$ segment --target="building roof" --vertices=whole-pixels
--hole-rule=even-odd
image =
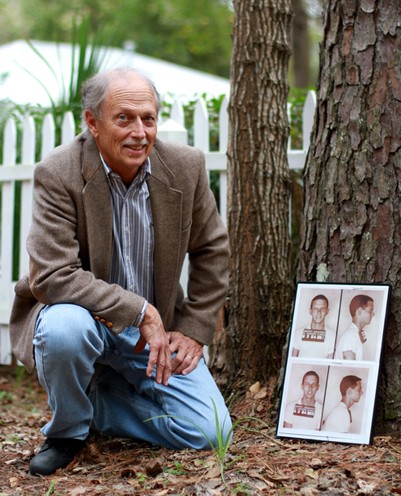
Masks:
[[[62,84],[68,89],[72,56],[71,44],[37,41],[31,41],[34,46],[53,68],[54,74],[45,63],[32,49],[24,39],[0,45],[0,75],[6,74],[6,79],[0,82],[0,100],[9,99],[18,104],[38,104],[46,107],[50,105],[50,99],[45,90],[35,78],[42,82],[55,101],[60,97]],[[148,75],[154,82],[160,94],[164,97],[171,96],[189,98],[206,93],[210,96],[217,97],[222,94],[229,95],[229,80],[203,72],[140,54],[129,49],[105,48],[102,69],[126,66],[137,68]]]

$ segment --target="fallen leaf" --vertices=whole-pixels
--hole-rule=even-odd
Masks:
[[[310,477],[315,480],[317,480],[319,476],[312,468],[309,468],[305,470],[305,475],[309,476]]]
[[[91,489],[87,487],[83,486],[77,486],[77,487],[70,489],[69,490],[69,495],[72,496],[78,496],[82,494],[88,493]]]
[[[16,477],[11,477],[9,480],[10,487],[13,488],[17,487],[18,485],[19,479]]]
[[[216,466],[212,467],[206,472],[205,478],[210,479],[212,479],[219,478],[221,474],[220,468]]]
[[[249,390],[253,396],[259,392],[261,388],[261,385],[259,381],[250,386]]]
[[[377,486],[376,484],[367,482],[361,479],[360,479],[356,481],[363,494],[374,494],[375,490],[376,490]]]
[[[305,496],[313,496],[318,493],[316,491],[312,488],[306,487],[304,487],[300,489],[300,493],[304,495]]]
[[[310,466],[314,469],[320,468],[324,466],[323,462],[318,458],[313,458],[311,461]]]
[[[266,398],[268,393],[267,394],[267,390],[265,387],[261,389],[254,395],[255,399],[264,399]]]

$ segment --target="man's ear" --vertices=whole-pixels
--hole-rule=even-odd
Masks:
[[[90,110],[85,110],[84,114],[86,123],[88,128],[88,129],[94,138],[97,138],[98,135],[97,122],[96,118]]]

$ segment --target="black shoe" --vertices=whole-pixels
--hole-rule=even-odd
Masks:
[[[86,442],[82,440],[66,438],[47,438],[45,442],[42,446],[38,454],[30,461],[29,470],[31,475],[49,475],[54,473],[57,469],[66,467],[84,446]]]

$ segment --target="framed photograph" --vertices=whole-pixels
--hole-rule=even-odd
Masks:
[[[278,437],[284,437],[361,444],[370,444],[372,436],[372,426],[383,340],[389,304],[390,286],[385,284],[298,283],[295,297],[279,416],[276,433]]]

